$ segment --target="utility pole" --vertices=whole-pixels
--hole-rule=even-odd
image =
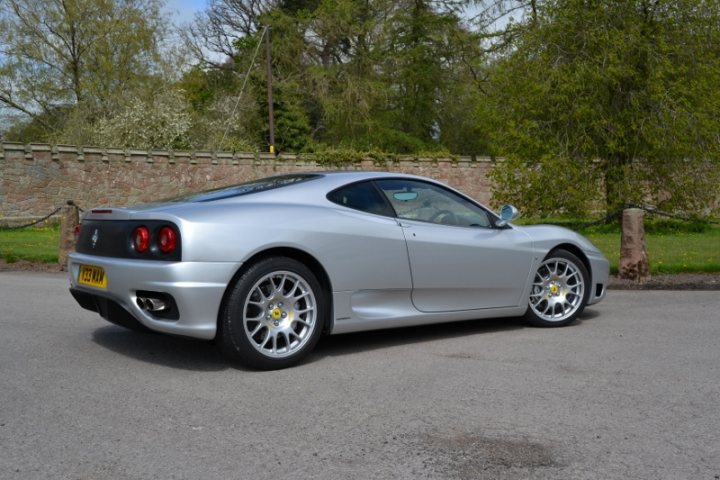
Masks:
[[[265,39],[266,47],[267,84],[268,109],[269,117],[269,152],[275,155],[274,117],[273,100],[272,74],[271,57],[270,31],[270,27],[267,27]]]

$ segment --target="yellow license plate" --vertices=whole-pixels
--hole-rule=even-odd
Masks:
[[[78,283],[81,284],[103,289],[107,288],[107,277],[102,267],[87,265],[81,265],[78,278]]]

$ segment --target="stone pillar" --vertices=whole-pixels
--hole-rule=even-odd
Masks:
[[[636,208],[628,208],[623,211],[622,222],[621,243],[621,247],[618,271],[618,278],[632,280],[642,282],[650,278],[649,261],[645,246],[644,229],[644,210]]]
[[[59,263],[62,271],[66,271],[68,255],[75,249],[76,239],[75,229],[79,222],[79,210],[72,200],[67,202],[67,205],[60,208],[60,226],[59,249]]]

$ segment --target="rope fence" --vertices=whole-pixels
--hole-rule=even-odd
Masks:
[[[6,229],[13,230],[17,230],[31,227],[43,222],[47,220],[51,217],[58,213],[62,208],[58,208],[49,214],[39,219],[25,224],[13,226],[3,227]]]
[[[59,207],[55,209],[55,210],[41,218],[38,219],[31,222],[20,225],[8,226],[3,228],[7,230],[17,230],[31,227],[39,224],[46,221],[61,211],[63,207]],[[74,201],[70,200],[66,202],[66,205],[76,207],[81,214],[84,210],[77,205]]]
[[[691,223],[702,224],[709,224],[720,225],[720,221],[714,220],[707,218],[690,217],[686,215],[669,213],[659,210],[654,206],[627,204],[625,207],[612,212],[597,220],[581,224],[576,229],[581,230],[594,226],[608,224],[616,220],[621,220],[624,209],[633,208],[640,209],[649,214],[660,216]]]
[[[652,206],[636,205],[630,204],[625,208],[637,208],[641,209],[647,213],[651,214],[675,219],[692,223],[716,224],[720,224],[720,221],[707,218],[703,219],[704,218],[689,217],[686,215],[674,214],[662,211]]]

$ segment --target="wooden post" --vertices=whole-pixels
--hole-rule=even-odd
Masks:
[[[59,250],[59,263],[62,271],[66,271],[68,256],[75,248],[76,238],[75,229],[79,222],[79,212],[78,208],[73,201],[68,201],[66,205],[60,208],[60,227]]]
[[[621,247],[618,271],[618,278],[632,280],[640,283],[650,278],[649,261],[645,246],[644,229],[644,210],[636,208],[628,208],[623,211],[621,239]]]
[[[273,98],[273,85],[271,55],[270,33],[271,31],[270,27],[268,26],[265,31],[266,58],[267,80],[267,91],[269,120],[269,153],[276,155],[275,140],[274,113]]]

